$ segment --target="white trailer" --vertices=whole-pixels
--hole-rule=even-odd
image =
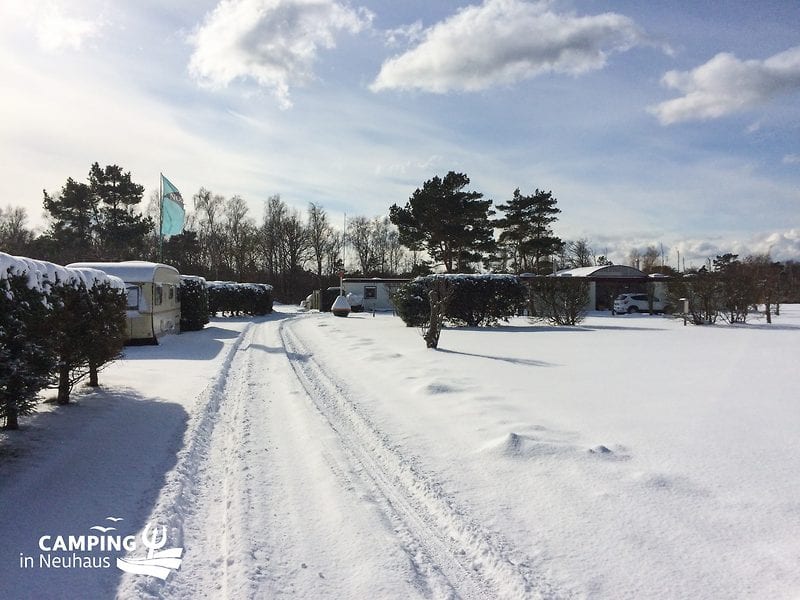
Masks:
[[[127,313],[128,323],[127,336],[129,341],[148,341],[157,345],[157,339],[166,334],[179,332],[180,324],[180,273],[173,267],[165,264],[142,261],[125,261],[121,262],[90,262],[69,264],[69,267],[97,269],[121,279],[125,284],[127,296]]]

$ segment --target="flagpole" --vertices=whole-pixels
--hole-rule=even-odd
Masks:
[[[159,199],[158,203],[159,207],[159,227],[158,231],[159,239],[159,262],[163,262],[163,192],[163,173],[160,173],[159,180]]]

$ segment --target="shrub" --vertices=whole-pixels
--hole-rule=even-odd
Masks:
[[[205,325],[209,322],[209,292],[206,286],[206,281],[203,277],[189,276],[181,276],[180,290],[181,310],[180,331],[193,331],[202,330]]]
[[[89,371],[89,386],[95,387],[99,385],[98,372],[104,366],[120,357],[125,343],[127,330],[127,318],[126,314],[127,302],[124,285],[120,280],[118,284],[106,278],[96,279],[89,289],[91,315],[87,325],[92,342],[86,348]]]
[[[398,288],[394,293],[392,297],[393,303],[398,314],[407,327],[423,327],[427,322],[430,315],[430,308],[428,296],[428,288],[424,278],[417,278]]]
[[[273,309],[272,286],[266,284],[256,283],[212,282],[206,283],[209,294],[209,312],[212,316],[218,313],[236,316],[242,314],[259,316],[271,313]]]
[[[671,281],[669,285],[669,297],[672,304],[682,310],[682,298],[688,299],[689,317],[692,323],[696,325],[714,324],[717,320],[722,302],[721,284],[719,274],[703,270],[685,274],[679,279]]]
[[[553,325],[564,326],[575,326],[584,318],[588,295],[588,284],[584,279],[565,277],[542,276],[534,278],[528,280],[529,291],[528,304],[529,313],[533,319],[544,320]]]
[[[525,288],[515,275],[478,274],[474,275],[450,274],[438,274],[417,278],[399,289],[394,296],[394,302],[399,315],[408,326],[422,326],[426,324],[430,316],[429,294],[438,280],[444,279],[452,284],[452,290],[445,314],[446,322],[474,327],[491,326],[516,314],[517,310],[524,304]]]
[[[46,262],[13,257],[0,253],[0,416],[6,417],[7,428],[18,428],[18,416],[33,413],[37,392],[59,380],[59,403],[67,403],[73,385],[88,374],[93,378],[90,383],[97,384],[97,372],[101,366],[117,357],[122,347],[126,326],[124,285],[122,281],[93,269],[70,269]]]
[[[18,418],[34,412],[38,392],[53,384],[57,358],[48,338],[50,308],[47,302],[46,289],[42,288],[25,263],[0,252],[0,417],[4,418],[6,429],[18,429]]]

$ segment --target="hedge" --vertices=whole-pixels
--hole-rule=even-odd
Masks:
[[[181,312],[180,331],[193,331],[202,330],[205,325],[209,322],[209,292],[206,286],[206,281],[203,277],[181,275],[180,288]]]
[[[395,306],[400,317],[409,327],[422,326],[427,323],[430,311],[428,295],[433,282],[443,279],[453,286],[452,293],[445,315],[446,322],[473,327],[492,326],[515,315],[525,302],[525,287],[515,275],[497,274],[436,274],[417,278],[400,288],[393,296]]]
[[[17,429],[18,417],[34,412],[38,392],[59,382],[59,403],[67,403],[73,385],[88,374],[95,385],[99,368],[119,355],[123,344],[126,325],[125,306],[125,286],[121,280],[94,269],[68,268],[50,263],[0,253],[0,417],[6,418],[6,428]]]
[[[209,294],[209,314],[215,317],[218,313],[231,316],[246,315],[260,316],[271,313],[273,309],[272,285],[257,283],[242,283],[210,281],[206,283]]]

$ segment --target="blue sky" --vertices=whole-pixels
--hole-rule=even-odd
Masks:
[[[202,185],[225,196],[242,195],[259,221],[264,200],[275,193],[301,210],[311,201],[323,204],[337,222],[343,213],[376,216],[401,203],[425,180],[453,169],[469,174],[474,189],[501,203],[515,190],[552,189],[563,212],[555,230],[563,239],[589,238],[597,250],[622,263],[631,249],[663,244],[674,263],[677,250],[695,265],[719,252],[771,252],[774,257],[800,259],[800,6],[796,1],[724,2],[553,1],[491,0],[467,2],[291,0],[72,1],[0,0],[0,76],[2,80],[0,136],[0,203],[27,206],[33,223],[42,226],[42,188],[56,192],[68,177],[84,179],[92,162],[120,164],[152,193],[162,170],[189,199]]]

